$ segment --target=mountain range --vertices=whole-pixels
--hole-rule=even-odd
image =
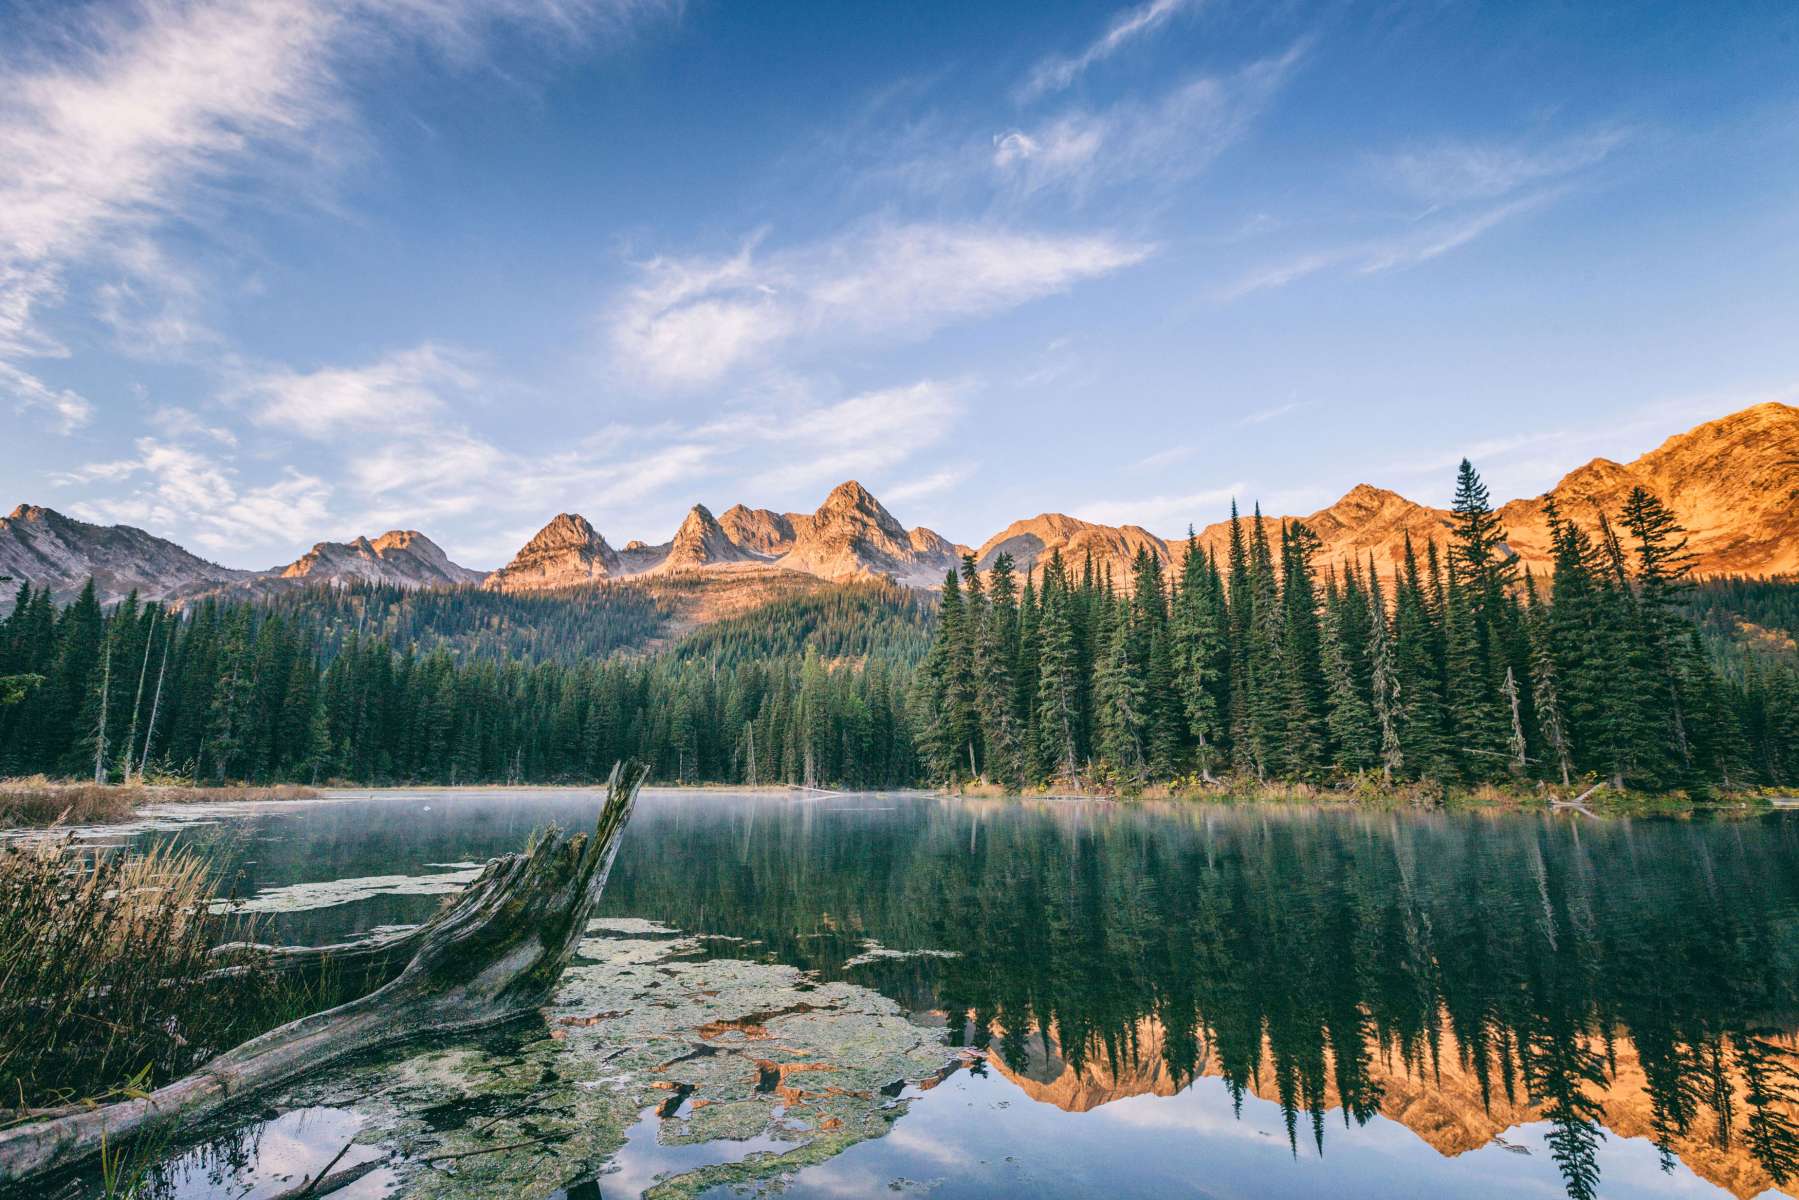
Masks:
[[[722,577],[736,587],[757,576],[806,576],[828,581],[885,578],[914,587],[934,588],[970,549],[924,527],[906,528],[862,485],[851,480],[836,487],[814,513],[779,512],[737,504],[719,516],[695,504],[671,539],[654,545],[635,539],[615,549],[584,515],[560,513],[529,540],[507,564],[490,574],[456,564],[426,535],[409,529],[317,545],[292,563],[256,572],[223,567],[138,528],[90,524],[43,507],[22,504],[0,522],[0,573],[70,598],[91,575],[104,603],[116,602],[135,589],[144,598],[179,600],[220,592],[264,593],[312,584],[370,581],[412,588],[476,585],[506,591],[559,589],[637,577]],[[1799,408],[1770,401],[1677,434],[1629,464],[1597,458],[1564,477],[1551,492],[1566,516],[1594,526],[1599,512],[1615,515],[1631,488],[1642,485],[1662,499],[1686,526],[1699,574],[1779,575],[1799,573]],[[1323,563],[1373,559],[1384,574],[1399,563],[1408,534],[1416,546],[1447,537],[1451,513],[1363,483],[1326,508],[1299,518],[1320,536]],[[1141,549],[1168,563],[1177,560],[1184,537],[1166,538],[1137,525],[1110,526],[1045,512],[1005,527],[972,551],[983,569],[1008,552],[1022,574],[1056,551],[1078,566],[1091,554],[1097,566],[1122,574]],[[1551,552],[1541,496],[1510,501],[1499,508],[1511,551],[1526,565],[1545,569]],[[1221,553],[1228,547],[1229,523],[1221,520],[1196,532],[1198,544]],[[1273,541],[1280,522],[1291,517],[1264,516]],[[11,586],[0,590],[0,607],[11,604]]]

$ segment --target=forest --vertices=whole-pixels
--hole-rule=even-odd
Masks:
[[[1464,459],[1458,476],[1449,544],[1405,545],[1398,571],[1387,578],[1375,561],[1319,564],[1319,539],[1303,522],[1281,521],[1276,544],[1258,510],[1248,523],[1234,509],[1224,562],[1189,539],[1177,571],[1141,551],[1127,580],[1055,557],[1021,586],[1006,555],[983,575],[971,560],[945,580],[937,636],[919,674],[916,709],[919,753],[932,780],[983,778],[1018,787],[1050,783],[1121,788],[1222,775],[1321,783],[1357,778],[1453,785],[1545,781],[1567,787],[1586,777],[1647,792],[1793,783],[1799,776],[1799,677],[1790,658],[1742,650],[1701,628],[1723,629],[1730,611],[1790,619],[1793,585],[1725,581],[1695,597],[1684,532],[1659,499],[1639,487],[1618,514],[1586,528],[1545,501],[1555,548],[1550,578],[1519,571],[1477,471]]]
[[[1477,473],[1462,464],[1448,544],[1407,545],[1396,574],[1374,562],[1320,563],[1318,538],[1303,523],[1234,519],[1222,557],[1189,542],[1175,567],[1142,553],[1127,578],[1055,555],[1021,581],[1007,555],[982,572],[970,557],[935,599],[888,583],[853,584],[791,596],[672,639],[670,600],[629,585],[515,597],[468,588],[417,592],[365,585],[203,601],[177,610],[132,598],[105,612],[90,587],[66,606],[22,583],[0,641],[0,775],[370,784],[593,781],[622,756],[646,760],[660,780],[882,787],[981,781],[1005,787],[1135,789],[1217,781],[1463,785],[1598,781],[1649,792],[1792,784],[1799,779],[1799,672],[1789,648],[1797,589],[1790,581],[1692,581],[1682,531],[1658,499],[1641,490],[1590,528],[1550,508],[1556,559],[1547,579],[1517,570]]]

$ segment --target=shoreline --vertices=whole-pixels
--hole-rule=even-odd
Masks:
[[[1778,794],[1772,789],[1726,793],[1700,800],[1684,794],[1613,793],[1608,787],[1587,794],[1583,803],[1546,791],[1509,791],[1489,786],[1467,789],[1416,784],[1333,787],[1319,785],[1222,781],[1215,783],[1159,784],[1128,792],[1111,789],[1080,790],[1046,787],[1012,790],[988,782],[936,788],[837,789],[790,784],[658,783],[645,786],[644,793],[677,792],[765,795],[812,799],[871,794],[1032,803],[1049,801],[1116,804],[1173,803],[1461,813],[1565,813],[1590,819],[1736,817],[1799,809],[1799,796]],[[605,782],[528,784],[262,785],[193,786],[182,784],[93,784],[35,778],[0,781],[0,835],[110,829],[175,816],[184,811],[344,801],[402,793],[495,794],[593,791]]]

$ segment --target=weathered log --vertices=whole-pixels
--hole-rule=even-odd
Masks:
[[[592,835],[549,832],[535,837],[524,853],[498,857],[445,909],[408,939],[417,950],[395,979],[358,999],[281,1026],[212,1059],[191,1074],[144,1097],[58,1115],[0,1131],[0,1182],[15,1181],[69,1167],[124,1141],[149,1134],[172,1138],[253,1092],[287,1082],[336,1059],[417,1037],[485,1028],[531,1012],[547,1003],[590,919],[647,770],[636,763],[620,763],[612,771],[606,800]]]

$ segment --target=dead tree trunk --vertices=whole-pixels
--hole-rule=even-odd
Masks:
[[[548,1001],[588,922],[648,769],[633,763],[614,766],[604,806],[592,835],[550,832],[537,836],[524,853],[498,857],[446,910],[404,939],[415,951],[396,978],[361,998],[277,1028],[212,1059],[195,1072],[148,1095],[92,1109],[61,1109],[31,1123],[0,1131],[0,1181],[14,1181],[71,1166],[125,1140],[151,1133],[173,1137],[253,1092],[284,1083],[341,1057],[416,1037],[487,1027],[536,1010]]]

